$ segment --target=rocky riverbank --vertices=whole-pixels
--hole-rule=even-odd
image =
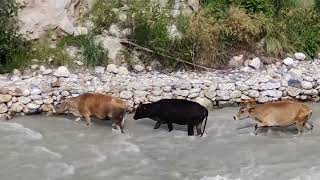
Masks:
[[[284,62],[266,66],[262,69],[258,70],[252,67],[247,66],[236,70],[231,70],[208,72],[199,72],[181,71],[172,73],[164,74],[154,71],[148,72],[142,67],[130,72],[124,67],[117,67],[112,64],[105,67],[97,67],[93,70],[83,70],[73,71],[63,66],[56,69],[48,69],[43,66],[35,66],[28,70],[21,72],[17,69],[11,74],[6,74],[0,75],[0,116],[4,117],[15,114],[22,114],[34,111],[41,111],[48,112],[52,111],[53,105],[57,103],[64,98],[75,96],[85,92],[98,92],[111,94],[126,100],[129,109],[132,110],[140,103],[154,102],[163,98],[182,98],[196,101],[204,105],[209,108],[236,104],[241,101],[247,99],[255,99],[260,103],[282,99],[292,98],[300,100],[309,100],[318,101],[320,89],[320,60],[305,61],[289,58],[282,61]]]

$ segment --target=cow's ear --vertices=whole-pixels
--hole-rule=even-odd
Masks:
[[[251,113],[255,110],[253,109],[255,108],[251,107],[249,109],[248,107],[248,112]]]

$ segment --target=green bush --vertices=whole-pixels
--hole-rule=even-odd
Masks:
[[[320,0],[314,0],[315,5],[315,9],[318,11],[320,11]]]
[[[94,66],[101,65],[106,63],[106,53],[102,46],[101,42],[97,43],[95,40],[93,35],[81,35],[77,36],[69,36],[63,37],[60,41],[57,47],[64,48],[67,46],[74,46],[80,48],[81,53],[83,58],[83,61],[86,66]]]
[[[133,18],[133,29],[132,38],[136,43],[140,45],[148,48],[158,53],[183,59],[191,60],[192,52],[192,42],[184,36],[180,37],[170,37],[168,31],[168,27],[173,23],[172,18],[168,9],[163,8],[158,4],[153,4],[146,0],[136,0],[133,5],[131,11],[131,15]],[[180,19],[182,23],[186,23],[187,20],[185,18],[184,20]],[[175,65],[175,62],[170,62],[169,65]],[[180,28],[184,28],[181,25]]]
[[[21,67],[27,63],[27,59],[28,45],[27,41],[18,33],[18,27],[16,26],[17,22],[16,22],[15,18],[17,14],[18,6],[15,1],[7,0],[2,0],[0,7],[0,73],[8,72],[12,70],[13,68],[17,68]]]
[[[97,0],[96,2],[90,11],[87,15],[89,15],[89,18],[94,24],[95,25],[94,30],[95,33],[100,33],[104,30],[108,28],[110,25],[118,20],[117,17],[117,13],[114,8],[118,8],[122,5],[120,0]]]

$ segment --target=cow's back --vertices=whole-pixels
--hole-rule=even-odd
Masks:
[[[96,93],[86,93],[84,94],[79,96],[80,99],[79,104],[79,110],[82,111],[89,111],[91,115],[95,116],[98,118],[102,119],[108,117],[110,117],[113,112],[118,111],[122,113],[126,108],[126,104],[121,100],[117,98],[107,95]]]
[[[175,99],[164,99],[157,102],[157,107],[160,116],[164,116],[167,118],[180,119],[180,118],[184,119],[188,118],[199,117],[199,115],[206,115],[207,113],[207,109],[199,104],[195,102],[185,100]]]
[[[254,109],[254,113],[257,118],[263,120],[264,122],[268,122],[269,125],[289,125],[295,122],[297,119],[299,117],[309,110],[308,106],[298,102],[288,101],[280,101],[278,102],[273,102],[260,105],[257,105]]]

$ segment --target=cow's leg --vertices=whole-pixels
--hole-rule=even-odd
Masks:
[[[194,129],[194,124],[192,123],[188,123],[188,136],[193,136],[194,134],[194,132],[193,129],[194,131],[193,127]]]
[[[84,115],[86,122],[86,126],[90,127],[91,123],[91,120],[89,115]]]
[[[78,117],[74,120],[77,122],[81,120],[81,117]]]
[[[255,126],[254,133],[254,135],[257,135],[259,128],[264,127],[268,127],[266,124],[258,122]]]
[[[173,129],[173,126],[171,122],[169,121],[167,121],[168,129],[170,133]]]
[[[299,136],[302,132],[303,134],[303,123],[305,122],[301,121],[297,121],[296,124],[296,126],[298,130],[298,134]]]
[[[307,122],[306,121],[305,126],[310,130],[314,129],[313,128],[313,125],[311,123]]]
[[[160,127],[162,123],[161,120],[158,120],[155,125],[154,128],[155,129],[161,128]]]
[[[198,136],[202,134],[202,122],[201,122],[196,125],[197,133]]]

